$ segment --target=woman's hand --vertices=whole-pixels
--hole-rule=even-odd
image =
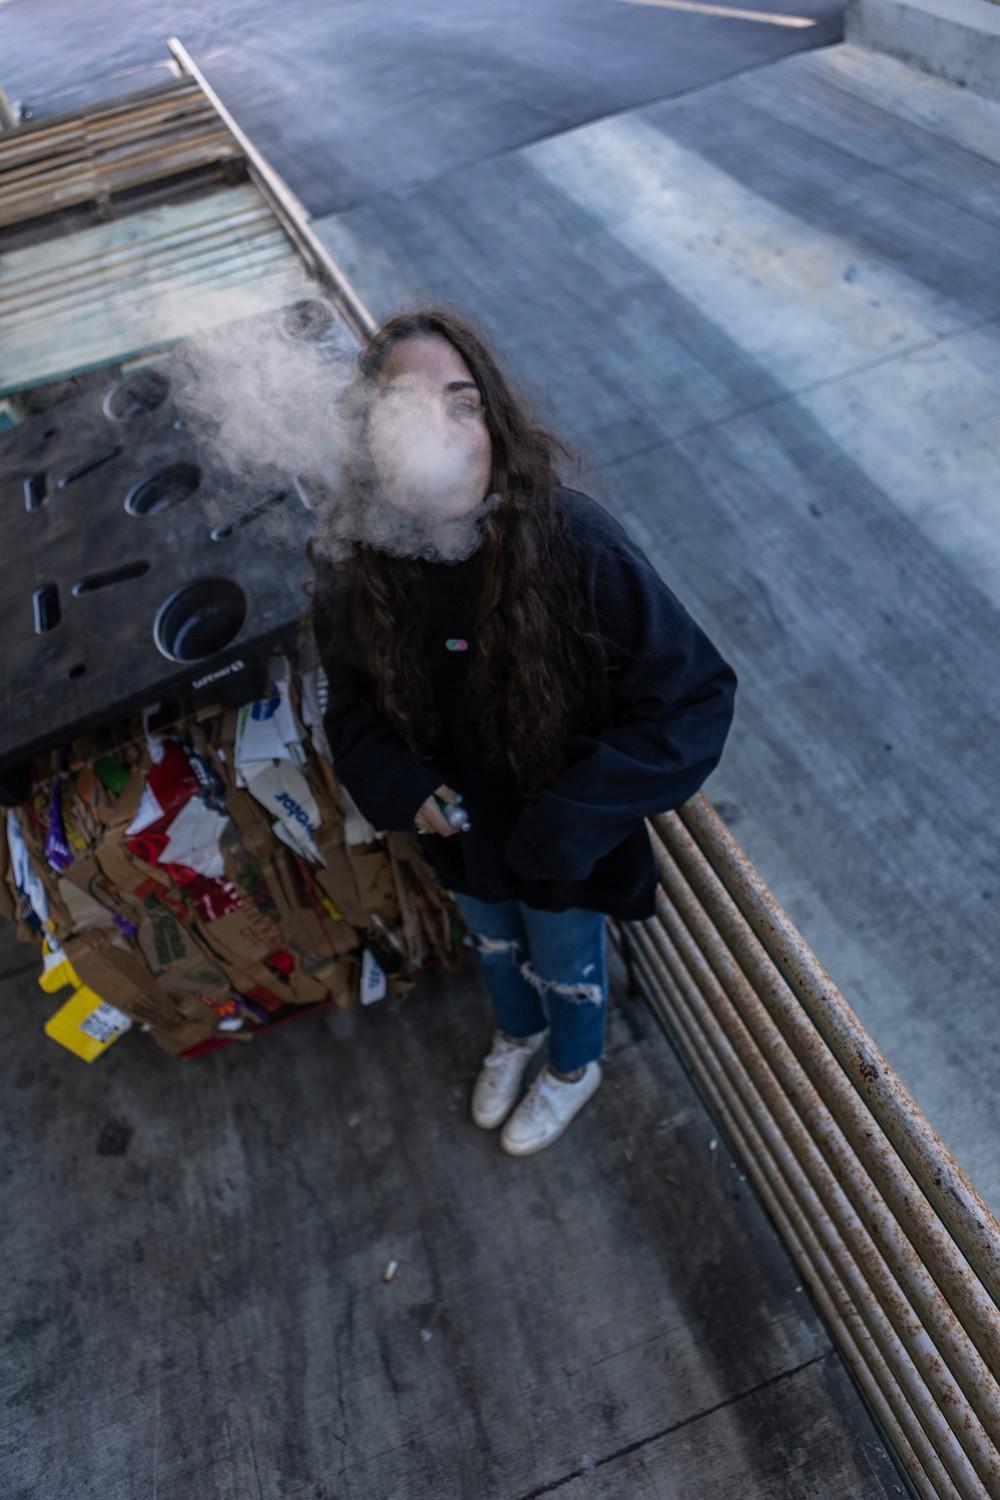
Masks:
[[[419,831],[427,833],[433,832],[447,837],[459,831],[448,822],[435,800],[437,798],[449,804],[457,802],[458,798],[454,790],[443,784],[422,804],[415,817],[415,825]]]

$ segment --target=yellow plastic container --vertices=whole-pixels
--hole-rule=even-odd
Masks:
[[[88,1063],[101,1054],[131,1026],[131,1019],[80,981],[71,963],[61,949],[51,948],[46,944],[43,950],[44,969],[38,983],[46,992],[55,992],[70,984],[75,992],[46,1023],[44,1028],[47,1035]]]

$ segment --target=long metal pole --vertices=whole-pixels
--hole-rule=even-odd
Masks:
[[[1000,1389],[990,1371],[1000,1347],[1000,1316],[901,1162],[896,1162],[899,1193],[909,1216],[920,1214],[922,1237],[933,1249],[933,1276],[916,1251],[865,1167],[869,1155],[881,1164],[874,1125],[863,1102],[844,1080],[845,1103],[865,1150],[856,1154],[836,1117],[823,1101],[822,1092],[814,1086],[796,1049],[786,1040],[738,963],[717,944],[709,962],[705,952],[714,932],[682,871],[654,833],[663,889],[658,894],[658,924],[651,929],[658,942],[661,932],[680,952],[715,1023],[740,1050],[770,1108],[778,1113],[786,1136],[811,1165],[810,1176],[842,1230],[856,1240],[861,1268],[880,1280],[884,1305],[904,1337],[912,1324],[911,1302],[938,1346],[924,1352],[932,1370],[940,1353],[995,1442],[1000,1444]],[[937,1280],[968,1312],[969,1330],[959,1321]],[[892,1269],[895,1292],[887,1292],[886,1264]],[[984,1348],[980,1355],[971,1336],[974,1331]],[[840,1070],[830,1057],[834,1079]]]
[[[196,81],[207,99],[238,144],[247,162],[251,177],[276,214],[311,269],[331,290],[349,327],[362,344],[376,325],[376,321],[351,283],[336,264],[311,227],[306,210],[284,181],[253,144],[220,99],[179,39],[170,37],[167,44],[183,73]]]
[[[655,969],[639,926],[632,924],[622,928],[622,941],[634,949],[637,969],[653,1007],[662,1013],[680,1046],[719,1125],[727,1133],[758,1194],[772,1216],[806,1282],[828,1320],[832,1334],[905,1467],[922,1500],[956,1500],[959,1494],[900,1390],[894,1373],[890,1370],[817,1241],[811,1226],[804,1220],[775,1171],[766,1148],[749,1121],[744,1129],[729,1107],[727,1092],[719,1086],[683,1017],[676,994],[663,974]]]
[[[706,798],[701,793],[680,809],[678,819],[660,815],[651,822],[674,852],[691,854],[696,846],[713,870],[717,883],[700,880],[720,932],[727,942],[736,925],[730,913],[734,904],[741,921],[749,925],[827,1045],[944,1222],[995,1302],[1000,1302],[1000,1225],[865,1028],[861,1025],[837,987]],[[718,897],[718,886],[728,894],[731,903],[724,912]],[[746,952],[748,946],[740,932],[736,951]]]
[[[914,1314],[888,1264],[899,1265],[901,1236],[887,1213],[880,1218],[881,1235],[872,1239],[774,1080],[748,1033],[734,1036],[703,995],[676,945],[654,918],[642,928],[653,947],[650,956],[664,982],[668,976],[690,1022],[708,1050],[709,1063],[725,1091],[728,1103],[753,1122],[790,1194],[797,1218],[807,1221],[853,1303],[954,1480],[974,1495],[1000,1493],[1000,1455],[973,1412],[971,1403],[941,1358],[925,1327]],[[970,1345],[952,1337],[949,1352],[962,1366],[972,1390],[986,1402],[997,1395],[995,1382]],[[940,1329],[947,1331],[948,1309],[942,1298],[933,1299],[925,1272],[919,1285]],[[903,1258],[903,1268],[912,1274],[915,1267]],[[976,1367],[967,1371],[970,1353]],[[891,1252],[884,1241],[894,1240]]]

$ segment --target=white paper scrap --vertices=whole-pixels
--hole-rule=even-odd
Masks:
[[[43,883],[33,867],[23,834],[19,817],[12,806],[7,811],[8,846],[10,851],[12,870],[16,886],[26,897],[35,915],[43,927],[48,927],[49,917],[46,891]]]
[[[132,836],[141,832],[164,816],[164,810],[153,792],[147,783],[144,787],[136,813],[132,821],[126,830],[126,836]]]
[[[267,761],[243,766],[243,770],[248,789],[279,825],[285,825],[316,863],[323,863],[312,838],[320,825],[319,810],[305,777],[299,768],[287,761]]]
[[[235,743],[235,762],[238,767],[244,767],[249,763],[274,759],[290,759],[290,753],[282,737],[277,715],[280,704],[280,695],[275,691],[272,696],[243,706],[238,710]]]
[[[362,1004],[369,1004],[382,999],[387,991],[387,979],[384,971],[369,947],[363,948],[360,984],[360,998]]]
[[[229,817],[208,807],[200,797],[192,797],[180,810],[171,822],[167,831],[167,843],[159,857],[158,864],[174,863],[185,866],[204,876],[218,879],[224,877],[225,869],[219,840],[229,823]]]

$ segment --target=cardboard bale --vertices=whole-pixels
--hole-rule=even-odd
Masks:
[[[344,806],[341,790],[333,772],[332,766],[321,755],[313,754],[305,768],[305,774],[321,812],[323,826],[337,835],[343,842],[344,828]]]
[[[0,810],[0,918],[14,924],[17,918],[18,898],[13,882],[7,833],[6,810]]]
[[[140,915],[147,896],[154,894],[182,918],[187,909],[184,897],[177,891],[166,872],[139,860],[125,845],[123,827],[110,832],[95,848],[94,857],[102,873],[118,894],[118,899]]]
[[[239,846],[246,856],[260,868],[269,858],[275,843],[270,820],[264,810],[248,791],[235,788],[226,795],[226,807],[238,834]],[[230,838],[224,847],[232,848],[234,843]]]
[[[159,986],[170,996],[184,1015],[193,1016],[198,1013],[191,1008],[190,1002],[209,1008],[228,1006],[232,1002],[234,986],[220,965],[201,944],[189,927],[178,921],[161,903],[150,901],[138,932],[138,945]]]
[[[94,928],[113,928],[115,924],[113,911],[108,905],[99,901],[84,887],[69,880],[65,873],[58,877],[57,883],[60,895],[70,919],[72,933],[79,933]]]
[[[390,925],[398,924],[400,915],[390,859],[386,848],[380,840],[375,840],[366,845],[351,845],[345,846],[357,887],[359,903],[367,921],[367,913],[375,912]]]
[[[98,842],[105,832],[124,830],[133,819],[140,803],[150,760],[147,748],[141,737],[141,720],[134,718],[124,725],[125,733],[135,737],[135,742],[117,749],[106,733],[85,737],[79,749],[83,763],[75,774],[69,796],[74,820],[88,829],[92,843]]]
[[[359,957],[355,954],[350,954],[328,960],[312,977],[325,986],[327,993],[337,1007],[343,1009],[350,1009],[357,1002],[361,966]]]
[[[170,1030],[151,1022],[145,1024],[143,1029],[162,1050],[174,1057],[178,1057],[207,1040],[215,1040],[222,1034],[227,1040],[252,1041],[254,1031],[242,1031],[219,1033],[213,1024],[213,1031],[206,1033],[202,1024],[192,1021],[185,1021],[175,1029]]]
[[[29,921],[31,910],[30,903],[16,885],[8,841],[7,815],[5,811],[0,826],[3,841],[0,850],[0,868],[3,872],[2,893],[0,897],[0,909],[14,923],[15,939],[18,943],[29,943],[37,949],[41,948],[42,936]]]
[[[175,1035],[193,1028],[200,1040],[217,1032],[217,1019],[211,1009],[192,997],[178,998],[170,994],[156,980],[141,957],[122,946],[106,932],[94,930],[70,939],[64,947],[66,955],[80,979],[100,996],[135,1020],[156,1026],[164,1035]]]
[[[400,908],[407,914],[402,924],[404,935],[412,942],[407,952],[413,968],[421,968],[432,955],[446,970],[456,970],[464,962],[464,954],[460,940],[464,926],[455,903],[442,888],[436,874],[421,854],[417,835],[402,831],[391,831],[385,837],[399,893]],[[413,933],[418,925],[419,937]]]
[[[81,896],[99,905],[108,912],[112,919],[117,916],[136,925],[141,915],[142,905],[140,898],[118,886],[106,873],[94,851],[76,859],[63,873],[62,879],[66,886],[73,886]],[[73,897],[64,889],[63,896],[72,915],[77,909]]]
[[[388,994],[399,998],[413,988],[412,972],[434,962],[456,968],[464,956],[458,912],[422,856],[415,832],[374,833],[355,811],[329,760],[313,749],[300,769],[320,818],[311,846],[278,830],[268,809],[236,781],[236,711],[209,706],[181,714],[175,704],[147,725],[139,715],[88,736],[37,764],[32,796],[20,811],[30,858],[44,888],[56,933],[85,983],[143,1025],[159,1046],[176,1056],[220,1036],[216,1012],[241,994],[273,1011],[328,1001],[346,1008],[360,999],[363,949],[367,947],[385,973]],[[178,748],[187,758],[187,797],[204,799],[207,849],[215,838],[223,874],[198,875],[182,862],[200,849],[189,819],[175,846],[182,858],[166,867],[152,862],[170,842],[168,818],[144,844],[127,834],[143,801],[157,740],[176,763]],[[65,841],[75,858],[63,872],[50,868],[44,855],[53,775],[58,776]],[[16,922],[19,936],[38,946],[42,936],[25,919],[24,902],[12,884],[5,838],[0,851],[0,916]],[[250,1040],[262,1026],[249,1022],[243,1030],[221,1034],[230,1040]],[[372,834],[363,842],[347,843],[347,829]],[[291,680],[293,706],[299,703],[297,681]]]
[[[20,810],[20,827],[31,864],[45,891],[51,934],[61,940],[72,932],[72,919],[59,889],[58,874],[49,864],[45,855],[45,828],[41,819],[47,816],[47,804],[36,796]]]
[[[364,929],[370,917],[362,904],[354,867],[348,852],[348,847],[337,835],[335,831],[321,828],[315,840],[324,862],[314,873],[318,885],[340,914],[343,920],[355,928]]]
[[[300,856],[283,846],[275,848],[265,871],[266,884],[277,905],[279,925],[283,934],[304,960],[349,952],[358,946],[359,938],[354,929],[342,919],[334,919],[322,905],[322,894],[313,869]]]

